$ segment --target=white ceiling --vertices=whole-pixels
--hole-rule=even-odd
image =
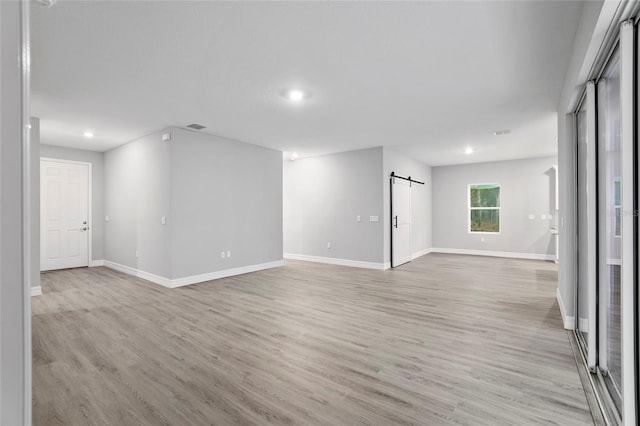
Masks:
[[[564,1],[498,2],[305,2],[61,1],[49,9],[34,3],[32,10],[32,114],[41,118],[42,143],[104,151],[163,128],[197,123],[207,126],[206,132],[305,156],[377,146],[390,146],[431,165],[440,165],[556,154],[556,112],[560,91],[583,2]],[[295,86],[311,93],[309,100],[295,106],[282,98],[281,92]],[[493,130],[512,129],[511,135],[493,137]],[[92,130],[96,137],[90,140],[81,136],[84,130]],[[475,154],[463,154],[467,146],[473,147]]]

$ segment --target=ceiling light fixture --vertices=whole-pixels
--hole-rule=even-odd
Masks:
[[[90,131],[84,131],[83,134],[84,137],[87,138],[92,138],[94,137],[94,133]]]
[[[464,152],[468,155],[473,153],[473,148],[469,147],[467,147]]]
[[[286,97],[289,101],[294,102],[299,102],[305,99],[306,95],[302,90],[294,89],[290,90],[286,93]]]
[[[290,159],[291,161],[295,161],[298,157],[298,154],[294,152],[293,154],[292,152]]]

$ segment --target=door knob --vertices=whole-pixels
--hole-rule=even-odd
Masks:
[[[395,228],[398,228],[398,218],[397,214],[394,218],[395,222]]]
[[[81,232],[82,230],[83,232],[88,230],[88,227],[83,227],[85,228],[81,228]]]

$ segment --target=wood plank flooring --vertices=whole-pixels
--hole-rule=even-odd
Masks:
[[[291,261],[284,267],[170,290],[102,267],[49,272],[42,275],[43,296],[33,298],[33,412],[35,425],[440,425],[587,425],[592,421],[555,298],[557,273],[555,264],[545,262],[437,254],[430,254],[392,271],[378,271]]]

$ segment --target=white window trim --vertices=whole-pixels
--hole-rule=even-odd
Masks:
[[[502,216],[501,212],[502,198],[501,184],[497,183],[474,183],[472,184],[468,184],[466,194],[468,208],[467,209],[467,230],[468,234],[479,235],[485,234],[488,235],[500,235],[502,228]],[[470,192],[472,186],[482,186],[485,185],[494,185],[500,188],[500,207],[471,207]],[[499,214],[498,219],[498,225],[499,231],[495,232],[481,231],[471,231],[471,210],[498,210]]]

